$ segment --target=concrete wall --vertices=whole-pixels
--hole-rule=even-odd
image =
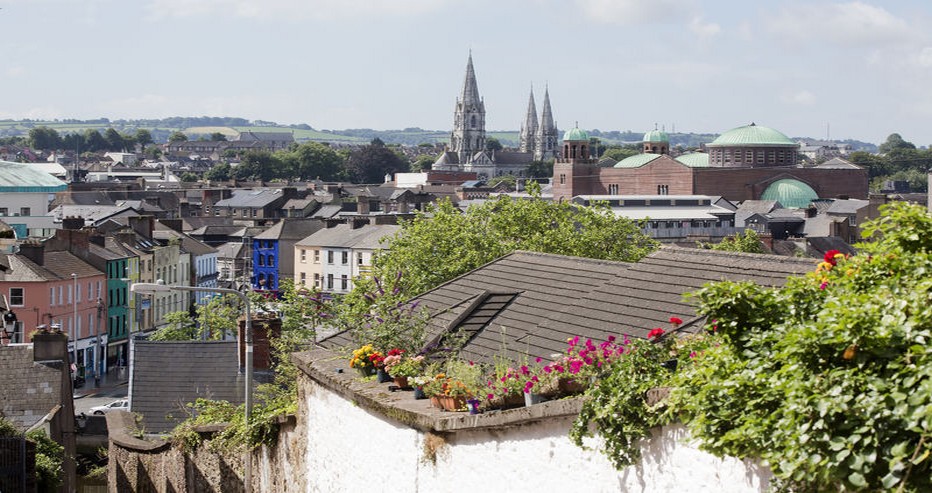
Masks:
[[[371,484],[376,476],[380,485],[390,485],[393,491],[474,491],[493,484],[498,489],[516,492],[565,491],[715,491],[724,492],[767,491],[770,474],[768,470],[750,462],[714,457],[689,444],[686,430],[679,425],[656,430],[655,436],[644,444],[642,463],[618,473],[600,452],[578,448],[567,438],[572,417],[563,416],[531,421],[519,426],[462,430],[452,433],[434,433],[421,431],[368,410],[310,380],[303,404],[307,409],[307,461],[308,491],[319,492],[356,490]]]

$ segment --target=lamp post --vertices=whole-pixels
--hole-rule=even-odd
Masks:
[[[77,273],[72,273],[71,275],[73,283],[72,288],[72,293],[73,317],[71,323],[71,333],[73,344],[73,361],[76,369],[78,368],[77,351],[77,315]]]
[[[248,427],[251,418],[252,406],[253,352],[253,336],[250,303],[245,293],[233,289],[210,287],[202,287],[167,285],[161,279],[154,283],[133,283],[130,288],[131,292],[139,294],[147,294],[164,293],[172,291],[209,292],[235,295],[241,299],[245,306],[245,397],[245,421]],[[249,450],[247,450],[245,459],[244,488],[247,493],[251,491],[252,477],[252,470]]]

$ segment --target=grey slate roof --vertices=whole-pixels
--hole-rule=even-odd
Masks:
[[[317,218],[321,218],[328,219],[333,217],[339,214],[342,210],[342,205],[334,205],[324,205],[315,211],[310,217]]]
[[[670,330],[669,318],[674,315],[686,321],[696,318],[695,309],[683,299],[683,294],[695,290],[711,280],[746,280],[769,286],[782,286],[788,276],[807,272],[815,268],[812,260],[672,247],[665,247],[636,263],[615,262],[526,252],[512,253],[425,293],[415,299],[432,314],[428,340],[438,342],[444,333],[458,328],[471,336],[460,355],[473,361],[492,362],[497,354],[513,360],[539,356],[545,358],[565,350],[567,339],[577,336],[604,341],[609,335],[643,337],[655,326]],[[321,342],[326,347],[352,346],[352,340],[344,332]]]
[[[869,205],[869,200],[853,199],[849,199],[845,200],[841,199],[837,199],[832,202],[826,212],[829,214],[833,214],[854,215],[861,209]]]
[[[282,191],[279,189],[261,189],[257,190],[240,190],[234,191],[233,197],[217,201],[215,207],[247,208],[260,208],[266,206],[274,201],[282,198]]]
[[[17,254],[6,255],[6,263],[11,268],[0,277],[3,281],[22,282],[41,282],[51,280],[64,280],[71,279],[71,273],[77,274],[79,279],[87,277],[102,275],[100,271],[69,252],[63,251],[45,251],[44,256],[44,265],[40,266],[25,256]]]
[[[255,239],[299,240],[303,239],[324,227],[324,223],[321,220],[308,218],[286,218],[281,220],[261,233],[254,236]]]
[[[154,226],[153,235],[155,239],[163,240],[180,239],[181,248],[186,252],[196,256],[207,255],[218,252],[216,249],[184,233],[180,233],[157,221]]]
[[[315,246],[341,248],[378,248],[382,246],[379,240],[384,237],[389,236],[400,230],[400,226],[392,225],[372,225],[360,227],[353,229],[347,224],[340,224],[331,228],[322,229],[297,242],[296,245],[305,246]]]
[[[229,401],[235,404],[243,403],[244,376],[238,371],[237,341],[203,342],[158,342],[137,340],[133,342],[133,365],[130,384],[130,396],[131,411],[143,415],[146,432],[165,433],[188,415],[183,411],[185,404],[193,402],[200,397]]]

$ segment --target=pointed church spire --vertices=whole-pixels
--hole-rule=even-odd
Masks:
[[[471,52],[470,50],[467,66],[463,90],[461,97],[461,102],[466,106],[478,105],[481,101],[479,94],[472,58]]]
[[[545,86],[545,92],[542,107],[542,113],[536,136],[535,160],[542,160],[553,159],[556,155],[557,130],[553,119],[549,95],[549,86]]]
[[[535,101],[532,87],[530,93],[528,106],[525,120],[521,128],[519,150],[522,152],[527,152],[534,153],[536,149],[536,143],[538,128],[538,124]]]

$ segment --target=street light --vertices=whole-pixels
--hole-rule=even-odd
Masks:
[[[253,337],[249,298],[242,292],[233,289],[210,287],[200,287],[173,285],[165,285],[163,280],[159,279],[156,283],[132,283],[129,290],[134,293],[148,295],[173,291],[210,292],[236,295],[242,300],[245,306],[245,366],[245,422],[248,427],[252,411],[253,348]],[[245,459],[244,488],[247,493],[251,490],[251,483],[252,470],[249,450],[247,450]]]
[[[77,338],[77,330],[76,326],[77,320],[77,279],[78,275],[76,273],[72,273],[71,275],[73,283],[71,297],[72,297],[73,313],[73,317],[71,323],[71,333],[73,344],[73,362],[76,369],[78,368],[77,351],[77,347],[78,343]]]

